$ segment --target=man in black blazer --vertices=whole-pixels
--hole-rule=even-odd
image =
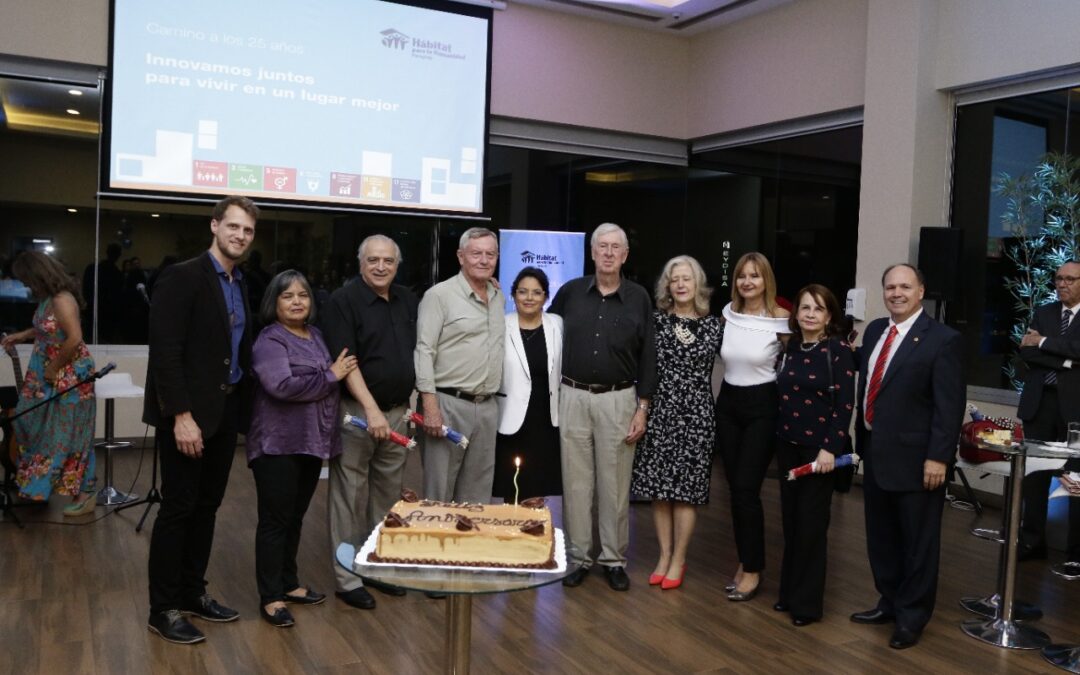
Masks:
[[[899,650],[916,644],[933,611],[937,586],[941,524],[947,468],[954,462],[965,402],[960,333],[930,318],[920,307],[925,288],[920,271],[907,264],[898,264],[887,268],[882,278],[884,301],[891,317],[870,322],[865,332],[861,361],[856,430],[857,449],[864,462],[864,502],[868,555],[879,599],[876,608],[851,615],[852,622],[877,624],[896,622],[890,646]]]
[[[1049,441],[1066,440],[1068,421],[1080,421],[1080,322],[1073,320],[1080,309],[1080,262],[1067,262],[1057,270],[1054,281],[1059,301],[1037,308],[1028,329],[1021,342],[1020,356],[1028,367],[1016,415],[1023,421],[1025,437]],[[1018,555],[1020,559],[1046,559],[1046,542],[1045,535],[1049,488],[1052,472],[1040,470],[1025,477],[1023,487],[1023,514],[1021,540]],[[1067,561],[1080,563],[1080,499],[1069,499],[1069,527]],[[1065,467],[1073,471],[1080,470],[1080,462],[1072,461]]]
[[[203,641],[205,636],[184,617],[190,614],[212,622],[233,621],[239,613],[216,602],[206,591],[205,575],[212,545],[216,513],[224,494],[236,447],[237,434],[246,431],[250,400],[251,312],[238,263],[253,241],[259,209],[246,197],[226,197],[215,206],[209,228],[213,236],[208,252],[168,268],[157,281],[150,311],[148,371],[143,421],[157,428],[156,439],[159,448],[163,499],[153,530],[149,553],[150,630],[168,641],[187,644]]]

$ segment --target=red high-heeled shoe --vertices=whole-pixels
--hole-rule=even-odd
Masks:
[[[648,582],[650,586],[656,586],[661,584],[665,577],[665,574],[654,573],[649,576]]]
[[[668,590],[677,588],[681,586],[684,578],[687,567],[685,563],[681,568],[680,575],[679,577],[674,579],[672,578],[664,577],[661,582],[661,588],[664,590]]]

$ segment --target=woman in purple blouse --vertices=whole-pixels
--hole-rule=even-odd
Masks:
[[[341,443],[338,428],[339,382],[358,366],[356,358],[343,352],[333,361],[319,330],[313,324],[315,313],[312,289],[303,275],[293,269],[278,273],[271,281],[262,300],[261,317],[265,325],[253,346],[252,366],[257,382],[251,425],[246,442],[247,458],[255,479],[258,503],[258,523],[256,533],[256,573],[262,618],[276,627],[288,627],[295,622],[285,603],[320,604],[326,596],[304,586],[298,581],[296,560],[303,518],[316,488],[323,461],[341,453]]]

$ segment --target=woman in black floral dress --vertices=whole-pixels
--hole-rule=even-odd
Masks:
[[[711,375],[722,337],[721,321],[708,313],[710,291],[700,264],[690,256],[677,256],[666,263],[655,292],[658,311],[654,313],[659,384],[649,410],[645,435],[637,446],[631,489],[636,496],[652,500],[654,521],[661,550],[660,558],[648,581],[669,590],[681,585],[686,566],[686,553],[696,518],[696,507],[708,502],[714,435],[714,423]]]
[[[795,336],[789,342],[777,371],[779,401],[776,456],[781,479],[781,500],[784,547],[779,596],[774,610],[790,612],[795,626],[803,626],[821,619],[826,571],[827,535],[834,482],[834,461],[836,456],[848,451],[849,429],[854,404],[855,360],[849,345],[840,338],[843,316],[837,299],[827,288],[813,283],[800,291],[790,323]],[[816,461],[815,473],[792,481],[784,480],[788,470]]]

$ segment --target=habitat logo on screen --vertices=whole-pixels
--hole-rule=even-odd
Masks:
[[[411,37],[392,27],[380,31],[381,39],[381,44],[389,49],[404,51],[408,49],[413,57],[430,61],[434,56],[445,58],[465,60],[467,55],[455,52],[451,43],[424,37]]]

